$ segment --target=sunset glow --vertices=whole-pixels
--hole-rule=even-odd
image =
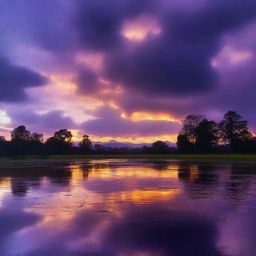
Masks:
[[[0,0],[0,256],[225,256],[256,256],[256,113],[256,0],[32,0]]]
[[[156,19],[149,17],[143,16],[145,17],[140,17],[134,20],[125,22],[123,26],[122,32],[123,36],[129,40],[140,41],[144,40],[148,35],[158,35],[161,33],[161,29],[157,23]]]
[[[172,117],[168,114],[156,113],[138,112],[133,112],[128,118],[127,115],[124,113],[122,113],[121,117],[125,119],[129,119],[136,122],[144,120],[153,120],[157,121],[157,120],[173,122],[181,123],[181,121]]]
[[[175,143],[176,141],[176,134],[172,134],[174,135],[162,135],[158,136],[140,137],[105,137],[91,136],[92,140],[95,141],[105,142],[114,141],[125,142],[138,144],[141,143],[152,143],[158,140],[167,141]]]
[[[137,3],[122,1],[118,4],[95,0],[89,0],[84,3],[45,2],[33,3],[28,7],[25,2],[10,5],[7,0],[0,6],[4,13],[0,19],[3,43],[0,39],[0,78],[2,89],[0,100],[0,123],[3,135],[9,137],[7,130],[24,124],[29,130],[44,133],[46,139],[57,130],[64,128],[76,131],[72,140],[76,142],[85,133],[92,139],[101,142],[116,140],[121,142],[142,143],[151,143],[155,140],[164,140],[175,143],[185,117],[190,114],[202,114],[210,120],[219,121],[228,110],[235,110],[248,121],[250,131],[255,132],[254,108],[255,94],[250,92],[254,91],[255,43],[255,27],[252,2],[241,6],[239,2],[232,5],[234,16],[229,13],[231,7],[221,2],[215,3],[209,0],[195,1],[192,8],[190,4],[179,1],[170,2],[153,0],[146,4],[142,0]],[[229,23],[223,23],[218,16],[232,17]],[[15,27],[15,34],[10,28]],[[247,103],[242,104],[245,98]]]

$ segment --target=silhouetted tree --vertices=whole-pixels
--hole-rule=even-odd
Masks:
[[[229,143],[230,146],[232,151],[234,152],[238,150],[237,145],[242,141],[250,140],[252,137],[251,133],[248,130],[248,123],[246,120],[242,120],[242,118],[240,115],[233,111],[228,111],[224,116],[223,120],[221,121],[219,125],[220,129],[220,133],[222,141],[225,142]]]
[[[95,144],[94,146],[95,152],[100,154],[108,152],[107,151],[107,150],[103,145],[99,144]]]
[[[197,149],[200,153],[208,153],[212,152],[213,148],[213,145],[217,144],[218,140],[218,125],[213,121],[208,121],[207,119],[203,119],[198,125],[195,132],[196,141],[196,145]]]
[[[197,128],[200,123],[204,118],[205,120],[204,116],[200,115],[196,115],[192,114],[194,115],[188,115],[183,122],[183,126],[180,134],[185,135],[187,138],[191,143],[195,143],[196,142],[197,134]]]
[[[9,154],[12,155],[30,154],[31,153],[30,146],[31,132],[28,130],[27,130],[25,126],[17,126],[11,133],[11,140],[8,151]]]
[[[18,126],[18,127],[14,129],[11,133],[11,140],[14,141],[19,141],[17,140],[24,141],[29,141],[31,136],[31,132],[27,130],[25,126]]]
[[[152,153],[159,153],[157,154],[165,153],[169,153],[170,151],[170,147],[167,145],[168,144],[162,141],[157,141],[153,143],[152,146]]]
[[[32,133],[31,137],[31,141],[41,143],[43,142],[43,134],[40,134],[35,132],[33,133]]]
[[[183,122],[183,126],[182,129],[177,138],[177,145],[179,152],[184,153],[191,153],[195,152],[195,146],[198,136],[198,126],[200,123],[204,118],[202,115],[196,115],[192,114],[194,115],[188,115]]]
[[[194,147],[193,143],[190,142],[186,135],[182,134],[179,134],[177,138],[177,146],[179,153],[193,153],[194,151]]]
[[[142,153],[146,154],[151,153],[151,147],[144,145],[141,149],[141,153]]]
[[[197,152],[204,153],[230,153],[231,151],[239,153],[256,153],[256,138],[252,136],[248,129],[248,122],[242,119],[240,115],[233,111],[230,111],[225,114],[223,119],[218,125],[213,121],[209,121],[201,115],[188,115],[183,122],[183,126],[177,138],[177,142],[178,152],[183,153],[193,153]],[[162,141],[156,141],[150,146],[144,146],[140,148],[122,147],[105,147],[104,145],[96,144],[93,151],[93,145],[88,135],[84,135],[82,140],[78,146],[72,146],[72,135],[71,131],[64,129],[55,132],[53,136],[48,139],[43,145],[43,135],[36,132],[32,133],[23,126],[17,126],[11,133],[11,141],[6,141],[4,137],[0,135],[0,156],[16,155],[23,154],[56,154],[81,153],[89,153],[93,152],[110,154],[131,153],[135,154],[140,153],[173,153],[177,152],[175,148],[168,147],[168,144]],[[224,143],[217,144],[219,141]]]
[[[72,151],[72,145],[71,141],[73,136],[72,135],[71,131],[70,131],[66,129],[62,129],[60,130],[55,132],[53,137],[48,138],[48,139],[45,144],[47,153],[50,154],[64,154],[71,153]]]
[[[61,154],[70,153],[71,151],[71,147],[70,143],[63,141],[54,137],[49,137],[51,138],[48,138],[45,144],[47,153],[50,154]]]
[[[60,130],[55,132],[54,137],[59,140],[69,143],[71,142],[73,136],[72,135],[71,131],[70,131],[66,129],[62,129]]]
[[[45,153],[43,141],[43,134],[40,134],[35,132],[31,134],[29,145],[29,149],[32,154],[43,154]]]
[[[93,146],[91,140],[90,140],[88,135],[83,135],[83,139],[82,140],[79,144],[80,152],[85,153],[91,153],[93,149]]]
[[[239,151],[239,153],[256,153],[256,139],[255,137],[248,140],[242,141],[240,141],[237,146],[237,147]]]
[[[4,156],[6,154],[6,150],[7,142],[4,136],[0,136],[0,156]]]

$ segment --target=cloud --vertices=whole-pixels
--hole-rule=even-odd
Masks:
[[[77,16],[75,20],[76,27],[78,32],[80,36],[81,42],[84,48],[95,50],[104,50],[113,48],[120,45],[122,42],[121,30],[124,20],[128,18],[136,16],[143,12],[148,12],[152,8],[154,1],[150,0],[143,0],[139,1],[133,0],[124,0],[122,1],[114,0],[110,2],[105,0],[90,0],[88,1],[79,1],[77,7],[78,11]]]
[[[256,124],[255,117],[255,106],[256,96],[254,92],[255,91],[256,69],[255,67],[256,63],[255,57],[243,63],[239,64],[231,68],[230,67],[226,68],[224,67],[222,71],[222,77],[221,84],[219,94],[218,92],[219,97],[213,97],[212,95],[210,102],[207,103],[213,106],[218,106],[218,109],[223,112],[229,110],[229,109],[234,110],[241,114],[246,119],[249,121],[249,125],[252,125],[254,128]]]
[[[79,10],[77,14],[76,25],[83,47],[93,50],[105,51],[106,55],[103,74],[113,82],[120,83],[126,88],[131,88],[136,91],[142,91],[147,94],[170,95],[186,95],[205,92],[215,88],[218,76],[210,61],[220,51],[220,42],[222,35],[251,21],[256,16],[256,5],[254,1],[249,0],[245,3],[216,1],[218,2],[204,1],[202,7],[193,12],[174,2],[169,4],[169,8],[165,9],[157,1],[151,1],[145,5],[144,0],[137,3],[133,1],[114,1],[110,2],[102,0],[93,1],[89,0],[84,3],[79,2]],[[154,37],[147,38],[140,44],[132,48],[122,35],[122,27],[126,21],[147,14],[151,15],[159,21],[161,33]]]
[[[24,89],[31,87],[43,86],[46,82],[46,78],[35,72],[31,70],[24,67],[17,66],[11,63],[6,59],[0,56],[0,88],[1,92],[0,97],[0,101],[15,102],[24,100],[27,96]]]
[[[153,206],[149,206],[142,209],[134,209],[125,212],[121,219],[113,221],[110,228],[107,231],[103,240],[105,248],[115,252],[128,251],[132,249],[132,251],[150,251],[160,255],[179,255],[188,256],[192,254],[200,256],[221,256],[221,254],[216,247],[217,237],[217,231],[213,222],[211,222],[205,218],[201,218],[192,214],[190,216],[164,209],[158,206],[157,209]],[[152,216],[159,217],[157,223],[151,221]],[[161,218],[160,216],[166,216],[166,218]],[[142,227],[138,230],[138,226]]]
[[[191,3],[178,0],[169,1],[145,0],[125,0],[121,1],[93,0],[69,2],[62,0],[37,2],[29,0],[25,2],[15,2],[6,1],[0,3],[0,28],[1,32],[0,51],[4,52],[10,62],[5,59],[0,59],[0,67],[8,67],[12,75],[11,86],[5,86],[3,92],[0,96],[0,101],[14,102],[27,98],[24,89],[45,84],[33,70],[51,77],[58,75],[62,77],[67,74],[74,79],[77,89],[69,96],[73,112],[88,112],[86,98],[84,105],[77,101],[73,104],[77,96],[97,99],[101,106],[113,102],[128,114],[135,111],[153,111],[166,112],[181,119],[190,112],[208,114],[210,118],[220,118],[228,109],[234,109],[248,117],[249,121],[253,122],[253,93],[254,75],[253,60],[248,64],[248,55],[252,60],[256,54],[255,43],[255,30],[256,2],[252,0],[239,1],[203,0],[196,0]],[[132,134],[142,134],[144,128],[147,135],[151,126],[152,133],[162,130],[167,132],[171,123],[159,121],[148,121],[134,122],[122,119],[114,112],[110,119],[115,127],[109,122],[99,115],[99,119],[85,123],[82,128],[101,134],[128,134],[128,127]],[[66,100],[61,93],[54,91],[54,86],[42,95],[38,89],[33,90],[34,96],[34,109],[40,111],[43,104],[47,105],[51,97],[64,104]],[[19,69],[26,70],[26,74],[19,78],[19,85],[14,74]],[[0,79],[6,80],[7,73],[0,68]],[[51,110],[61,109],[51,102]],[[241,105],[246,96],[250,99]],[[218,60],[218,66],[214,65],[214,60]],[[106,127],[95,127],[106,123]],[[125,34],[127,27],[130,35]],[[100,81],[107,81],[108,86]],[[226,56],[219,57],[224,52]],[[13,63],[21,65],[16,67]],[[0,88],[4,87],[0,82]]]
[[[81,70],[78,74],[77,79],[76,77],[75,81],[78,86],[79,90],[83,93],[91,94],[97,92],[100,88],[98,78],[99,80],[98,74],[91,69],[86,67],[86,68],[81,69]]]
[[[34,225],[40,220],[40,216],[35,214],[24,212],[26,211],[20,210],[19,210],[14,213],[9,211],[3,210],[2,209],[0,216],[0,227],[1,225],[0,234],[0,251],[1,255],[5,255],[8,254],[8,246],[9,242],[18,231],[28,227]]]
[[[51,0],[47,0],[38,2],[31,0],[28,1],[10,2],[9,1],[1,2],[0,7],[0,28],[6,38],[14,44],[16,39],[22,44],[35,44],[47,50],[56,52],[66,50],[71,47],[71,44],[75,45],[74,42],[75,37],[72,33],[71,18],[73,7],[65,1],[61,0],[57,0],[53,2]]]
[[[13,112],[9,113],[10,117],[14,120],[13,125],[16,126],[20,125],[25,124],[29,130],[38,132],[47,133],[52,133],[57,130],[65,128],[72,129],[77,128],[77,126],[73,121],[72,119],[68,117],[64,117],[62,112],[60,111],[52,111],[48,113],[44,114],[37,114],[33,112],[25,111],[27,110],[20,111],[14,110]]]
[[[111,53],[105,61],[105,76],[112,81],[122,84],[125,88],[129,88],[135,91],[140,91],[146,94],[155,95],[187,95],[206,91],[212,89],[216,81],[217,76],[210,64],[209,57],[211,56],[210,51],[217,51],[216,44],[212,43],[202,45],[191,45],[185,42],[178,42],[176,38],[170,41],[158,39],[154,39],[142,45],[132,52],[121,50]]]
[[[152,136],[166,134],[173,134],[177,132],[180,128],[180,124],[175,122],[163,121],[152,121],[154,120],[137,121],[135,122],[128,119],[121,118],[121,114],[119,110],[111,109],[112,108],[103,107],[98,110],[95,114],[98,119],[90,120],[85,122],[81,125],[81,129],[85,130],[89,134],[100,136]]]
[[[224,255],[217,249],[217,243],[218,233],[216,224],[207,218],[193,214],[178,212],[154,205],[139,207],[135,207],[129,204],[129,208],[123,206],[120,217],[114,214],[100,213],[90,209],[82,210],[58,232],[52,231],[50,237],[39,248],[27,255],[55,255],[64,251],[69,255],[111,255],[144,253],[153,253],[157,255],[176,255],[188,256],[192,254],[200,256],[219,256]],[[76,247],[70,247],[66,245],[76,242]],[[76,252],[71,250],[75,248]],[[97,243],[93,242],[97,239]]]

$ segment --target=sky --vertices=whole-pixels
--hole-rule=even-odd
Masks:
[[[33,132],[45,133],[45,138],[63,127],[72,130],[76,141],[85,133],[94,140],[103,142],[113,140],[138,143],[151,142],[158,140],[174,142],[186,115],[191,114],[202,114],[213,120],[220,120],[228,110],[236,111],[249,121],[249,129],[256,132],[256,120],[255,116],[256,98],[255,88],[256,74],[256,0],[99,0],[76,0],[72,1],[60,0],[0,0],[0,135],[7,136],[15,126],[24,125]]]

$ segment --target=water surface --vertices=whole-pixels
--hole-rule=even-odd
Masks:
[[[6,164],[0,168],[0,256],[39,256],[43,255],[54,256],[88,255],[93,256],[148,256],[152,255],[169,256],[256,256],[256,164],[234,163],[207,163],[180,161],[112,160],[94,160],[92,161],[65,161]]]

